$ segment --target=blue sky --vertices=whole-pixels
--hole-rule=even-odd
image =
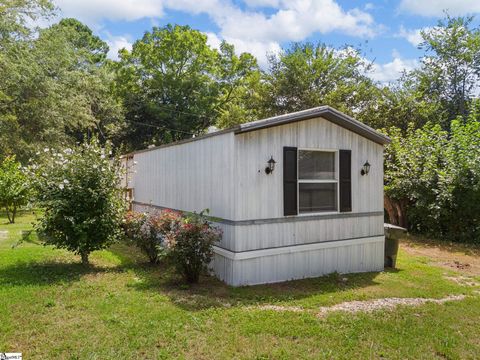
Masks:
[[[366,58],[375,64],[370,76],[376,80],[386,82],[395,80],[403,69],[411,69],[418,65],[419,59],[423,52],[417,48],[420,30],[435,26],[446,9],[452,15],[480,15],[480,0],[389,0],[367,1],[339,0],[81,0],[55,0],[62,17],[75,17],[89,25],[100,37],[107,41],[111,49],[109,56],[115,59],[118,50],[124,47],[129,48],[133,42],[154,26],[160,26],[170,23],[188,25],[207,34],[211,45],[216,47],[222,39],[234,44],[238,52],[249,51],[257,57],[261,66],[266,67],[266,53],[279,51],[293,41],[320,41],[336,47],[350,45],[361,48]]]

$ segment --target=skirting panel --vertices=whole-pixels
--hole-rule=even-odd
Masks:
[[[299,246],[290,246],[282,248],[235,253],[216,248],[215,253],[211,266],[217,277],[229,284],[235,286],[250,285],[279,282],[297,279],[316,277],[334,272],[347,273],[378,271],[383,270],[384,260],[384,236],[374,237],[305,245]]]

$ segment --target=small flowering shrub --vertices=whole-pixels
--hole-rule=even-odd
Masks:
[[[176,267],[179,273],[183,275],[187,282],[196,283],[201,273],[212,260],[214,243],[221,239],[221,230],[211,225],[202,213],[184,214],[170,210],[165,210],[160,212],[154,212],[149,214],[134,212],[127,213],[124,222],[124,229],[126,237],[146,254],[152,263],[158,263],[161,258],[169,259]]]
[[[151,263],[158,263],[165,252],[164,242],[164,238],[163,234],[170,232],[175,223],[180,221],[181,218],[179,213],[173,212],[165,212],[163,213],[155,212],[147,214],[148,213],[132,212],[127,213],[124,222],[124,229],[127,240],[140,249],[144,253],[146,254]]]
[[[38,203],[45,211],[37,226],[37,230],[47,244],[66,249],[80,255],[83,263],[87,265],[89,254],[93,251],[105,248],[122,236],[121,224],[126,210],[126,204],[120,187],[121,171],[118,159],[111,159],[111,149],[109,143],[103,149],[95,138],[73,149],[67,149],[58,152],[47,148],[43,152],[43,161],[38,165],[32,165],[30,168],[36,189]]]
[[[161,218],[163,223],[167,224],[163,229],[168,231],[163,232],[164,237],[165,247],[167,256],[172,260],[178,270],[184,277],[187,282],[194,283],[198,282],[201,273],[211,261],[213,256],[213,245],[220,240],[222,234],[221,230],[211,225],[205,217],[202,212],[183,216],[178,219],[170,212],[163,212]]]

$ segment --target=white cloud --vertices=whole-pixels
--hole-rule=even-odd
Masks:
[[[154,0],[80,0],[54,0],[55,4],[60,7],[63,17],[74,17],[93,27],[97,27],[99,22],[105,19],[112,20],[123,20],[132,21],[147,17],[159,17],[164,15],[162,0]]]
[[[238,52],[247,51],[258,57],[259,62],[262,66],[266,65],[266,53],[279,51],[281,43],[292,41],[301,41],[315,33],[325,34],[332,32],[340,32],[359,37],[373,37],[378,29],[371,14],[357,8],[345,10],[334,0],[244,0],[250,8],[242,9],[231,0],[97,0],[55,0],[62,10],[62,15],[76,17],[99,31],[102,22],[106,20],[124,20],[131,21],[143,18],[155,19],[163,16],[165,11],[174,10],[195,15],[202,14],[207,14],[219,29],[218,34],[209,33],[209,40],[211,44],[217,44],[222,38],[234,44]],[[111,49],[117,49],[122,43],[126,44],[126,39],[111,40]],[[255,7],[269,7],[275,10],[270,14],[266,14],[261,11],[256,11]]]
[[[403,59],[398,52],[394,50],[392,55],[393,59],[392,61],[384,64],[373,64],[372,71],[368,75],[374,80],[383,83],[387,83],[392,82],[399,79],[404,71],[410,71],[414,69],[420,65],[417,59]]]
[[[267,69],[268,65],[267,54],[278,54],[281,50],[281,46],[276,42],[245,41],[241,39],[233,38],[227,38],[223,40],[225,40],[229,43],[234,45],[236,53],[249,52],[257,58],[259,66]],[[222,40],[217,34],[210,32],[206,32],[207,38],[207,44],[211,47],[215,49],[219,49],[221,44]]]
[[[122,36],[113,36],[107,33],[107,37],[106,41],[109,47],[109,51],[107,55],[110,59],[114,60],[118,60],[118,52],[122,49],[124,48],[130,51],[132,48],[132,43],[128,35]]]
[[[268,66],[268,60],[267,55],[272,54],[276,54],[281,51],[281,47],[279,43],[273,41],[269,42],[269,41],[264,42],[260,41],[246,41],[241,39],[229,38],[224,39],[230,43],[234,45],[237,53],[248,52],[255,56],[257,59],[260,67],[266,69]]]
[[[439,17],[443,16],[443,11],[446,10],[451,15],[462,15],[474,13],[480,13],[480,0],[430,0],[426,1],[418,0],[402,0],[400,4],[400,10],[401,10],[415,14],[425,16]]]
[[[244,0],[244,3],[248,6],[252,8],[265,7],[277,8],[280,4],[280,0]]]
[[[410,29],[412,30],[407,29],[402,26],[401,26],[399,31],[398,36],[404,38],[414,46],[417,47],[423,40],[421,33],[422,30],[427,30],[430,28],[420,29]]]
[[[211,48],[215,49],[219,49],[221,44],[222,40],[218,35],[212,32],[206,32],[203,34],[207,35],[207,43]]]
[[[239,11],[231,12],[229,16],[213,17],[220,27],[222,34],[226,37],[249,39],[259,41],[300,41],[317,32],[324,34],[337,31],[354,36],[372,37],[375,33],[373,16],[357,8],[345,12],[334,0],[292,0],[290,1],[283,1],[277,11],[269,16],[261,12],[247,12]]]

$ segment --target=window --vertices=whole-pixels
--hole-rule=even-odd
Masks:
[[[305,150],[298,150],[298,205],[299,213],[309,213],[337,211],[338,207],[338,181],[336,169],[337,153],[333,151]]]

